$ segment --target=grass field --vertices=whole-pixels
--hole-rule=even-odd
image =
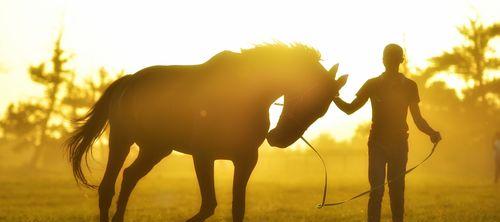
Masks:
[[[322,183],[322,170],[318,161],[310,154],[288,152],[283,155],[276,153],[263,153],[249,184],[247,194],[246,221],[258,222],[267,221],[306,222],[357,221],[365,221],[366,196],[343,205],[319,210],[314,207],[321,199]],[[436,156],[407,178],[406,205],[406,213],[407,221],[486,222],[500,222],[500,185],[493,185],[490,178],[483,172],[475,173],[473,168],[469,173],[458,173],[445,165],[438,165],[440,157]],[[97,221],[97,192],[77,187],[68,167],[51,167],[37,172],[7,168],[1,169],[0,180],[0,221],[38,222]],[[126,222],[147,221],[185,221],[197,211],[200,201],[199,193],[190,156],[172,155],[161,163],[139,183],[131,198],[126,215]],[[367,188],[365,155],[355,160],[328,157],[330,174],[329,201],[339,201]],[[216,163],[216,190],[219,204],[215,214],[207,221],[231,221],[231,201],[232,163],[225,161],[221,161]],[[383,221],[391,221],[387,194],[384,198],[383,213]],[[97,182],[101,172],[98,170],[92,174],[91,180]],[[102,169],[104,163],[93,164],[98,169]]]

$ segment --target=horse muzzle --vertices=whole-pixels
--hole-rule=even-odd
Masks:
[[[299,139],[302,134],[300,131],[282,130],[276,128],[271,130],[268,134],[266,138],[269,144],[274,147],[282,148],[286,148],[292,144]]]

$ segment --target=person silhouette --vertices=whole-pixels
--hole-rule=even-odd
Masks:
[[[495,170],[494,183],[496,184],[500,175],[500,131],[497,131],[494,137],[493,142],[494,157],[495,165]]]
[[[380,76],[368,80],[357,93],[355,99],[350,103],[345,102],[337,94],[333,100],[338,108],[347,114],[351,114],[360,109],[370,98],[372,109],[372,121],[368,144],[369,162],[369,170],[368,174],[370,186],[374,188],[384,183],[386,174],[389,181],[402,175],[404,177],[389,183],[389,194],[393,222],[400,222],[404,220],[404,189],[405,185],[404,174],[406,169],[408,148],[408,126],[406,122],[408,108],[418,129],[429,136],[432,142],[436,143],[442,139],[439,132],[430,127],[426,120],[422,117],[419,106],[420,100],[416,83],[399,72],[399,66],[404,60],[403,50],[398,44],[388,44],[383,51],[383,63],[386,69]],[[384,191],[384,187],[373,190],[370,194],[367,215],[369,222],[380,222],[381,206]]]

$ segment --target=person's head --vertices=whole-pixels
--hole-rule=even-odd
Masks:
[[[384,48],[383,57],[383,62],[386,69],[394,69],[399,67],[399,66],[404,60],[403,50],[399,45],[395,44],[389,44]]]

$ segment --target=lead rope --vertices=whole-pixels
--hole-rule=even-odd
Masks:
[[[373,191],[380,189],[393,182],[401,179],[407,174],[408,174],[414,170],[429,159],[434,153],[439,142],[434,143],[432,148],[428,155],[420,162],[412,168],[406,170],[405,173],[401,174],[394,178],[386,182],[361,193],[343,201],[331,203],[326,203],[327,194],[328,180],[328,174],[326,164],[323,158],[317,149],[302,136],[301,135],[301,140],[305,142],[310,149],[313,150],[322,163],[324,171],[324,180],[323,195],[322,199],[321,204],[317,204],[316,208],[320,209],[324,207],[340,205],[351,201],[370,193]],[[283,103],[273,103],[279,106],[283,106]]]
[[[427,156],[423,160],[413,167],[405,171],[405,173],[401,174],[394,178],[388,181],[383,184],[379,185],[352,197],[343,201],[331,203],[326,203],[327,192],[327,188],[328,184],[327,183],[328,175],[326,165],[322,157],[318,151],[301,135],[301,138],[316,154],[321,161],[323,165],[324,171],[324,184],[322,202],[316,206],[319,209],[323,208],[323,207],[340,205],[346,203],[363,196],[372,192],[373,191],[380,189],[393,182],[401,179],[407,174],[411,172],[425,162],[432,156],[436,149],[438,143],[433,143],[433,147]]]
[[[323,166],[324,172],[324,183],[323,192],[322,203],[317,205],[318,210],[324,206],[325,206],[326,199],[327,195],[328,179],[328,176],[326,164],[320,153],[302,136],[301,137],[302,141],[303,141],[314,151],[317,156],[321,161]]]

